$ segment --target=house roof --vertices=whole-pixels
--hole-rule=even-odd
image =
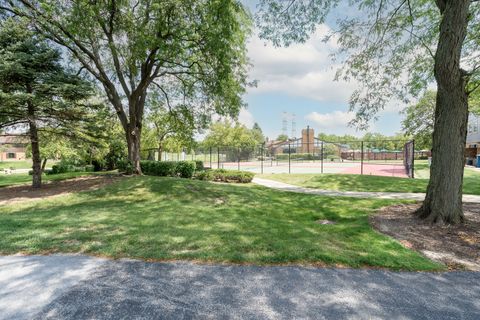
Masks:
[[[28,140],[26,136],[20,135],[0,135],[0,144],[27,144],[28,142]]]

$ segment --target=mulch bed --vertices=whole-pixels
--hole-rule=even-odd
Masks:
[[[417,218],[412,214],[421,204],[397,205],[381,208],[376,215],[370,217],[370,223],[375,229],[396,239],[403,245],[419,252],[431,259],[446,264],[449,269],[454,270],[465,270],[480,271],[480,206],[477,204],[464,204],[465,223],[458,225],[441,225],[437,224],[433,225]]]
[[[82,177],[59,181],[55,181],[43,183],[41,188],[35,189],[28,185],[20,185],[0,188],[0,205],[4,205],[22,201],[41,199],[54,196],[67,194],[75,192],[97,189],[121,179],[121,175],[100,175],[98,176],[90,176]]]

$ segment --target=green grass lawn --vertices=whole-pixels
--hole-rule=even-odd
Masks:
[[[384,200],[368,199],[333,198],[283,192],[252,185],[230,185],[183,179],[151,177],[144,176],[127,178],[99,190],[60,196],[46,200],[32,201],[3,207],[0,211],[0,254],[11,254],[21,252],[31,254],[58,252],[76,252],[117,258],[126,257],[157,260],[180,259],[220,262],[267,264],[297,263],[339,265],[354,267],[368,266],[410,270],[441,270],[443,267],[402,246],[394,240],[376,232],[369,226],[368,217],[378,208],[395,202]],[[337,223],[333,225],[321,225],[314,222],[319,219],[328,219]]]
[[[0,161],[0,170],[3,169],[11,169],[9,168],[18,169],[31,169],[32,165],[32,163],[31,159],[26,159],[28,160],[8,161]],[[46,167],[50,168],[53,165],[59,161],[53,160],[48,160],[47,163]]]
[[[3,187],[13,185],[27,184],[32,182],[32,176],[27,174],[28,173],[7,175],[0,172],[0,187]],[[70,172],[66,173],[51,175],[42,175],[42,181],[53,181],[69,179],[77,177],[95,174],[99,174],[100,173],[86,172]]]
[[[422,164],[416,173],[418,172],[417,178],[413,179],[394,177],[388,177],[364,175],[338,174],[270,174],[258,175],[258,177],[268,179],[305,187],[329,190],[347,191],[398,192],[407,192],[422,193],[426,191],[429,176],[428,165]],[[471,194],[480,195],[480,172],[466,167],[464,177],[464,194]]]

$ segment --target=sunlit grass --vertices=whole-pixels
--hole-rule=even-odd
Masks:
[[[365,175],[337,174],[270,174],[260,175],[259,177],[305,187],[328,190],[351,191],[392,192],[406,192],[421,193],[425,192],[428,184],[429,173],[427,164],[420,164],[416,174],[417,178],[414,179],[406,178]],[[471,194],[480,195],[480,171],[475,170],[470,168],[466,168],[464,176],[464,194]]]
[[[124,257],[147,259],[181,259],[207,261],[265,264],[288,263],[305,263],[348,266],[353,267],[369,266],[411,270],[439,270],[440,266],[403,247],[397,242],[372,230],[368,223],[368,216],[378,208],[393,203],[387,200],[334,198],[283,192],[252,185],[230,185],[183,179],[151,177],[134,177],[106,187],[100,190],[61,196],[45,200],[7,206],[0,209],[0,253],[7,254],[22,252],[30,254],[52,252],[79,252],[117,258]],[[314,222],[319,219],[327,219],[337,223],[333,225],[321,225]]]
[[[17,174],[6,174],[0,173],[0,188],[3,187],[13,185],[28,184],[32,182],[32,176],[27,173]],[[86,172],[69,172],[67,173],[58,174],[50,175],[42,175],[42,181],[53,181],[64,180],[82,176],[93,175],[100,173]]]

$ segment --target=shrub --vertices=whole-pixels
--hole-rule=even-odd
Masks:
[[[195,172],[196,167],[196,163],[192,161],[181,161],[183,162],[178,162],[175,169],[175,173],[179,175],[180,177],[185,178],[192,178]]]
[[[95,165],[91,164],[93,165],[87,165],[84,167],[84,171],[87,172],[92,172],[97,171],[95,167]]]
[[[146,160],[140,162],[142,171],[145,175],[164,176],[169,176],[187,178],[192,178],[195,172],[196,168],[196,163],[192,161],[181,161],[177,162],[169,161],[156,161]]]
[[[254,176],[254,173],[245,171],[239,171],[220,169],[216,169],[214,170],[208,170],[197,173],[196,177],[200,180],[211,181],[224,182],[228,182],[247,183],[251,182]]]
[[[133,173],[133,166],[130,161],[125,159],[121,159],[116,163],[118,171],[121,172],[123,172],[129,174]]]
[[[198,171],[203,171],[205,169],[203,161],[199,160],[196,160],[195,163],[195,170]]]

